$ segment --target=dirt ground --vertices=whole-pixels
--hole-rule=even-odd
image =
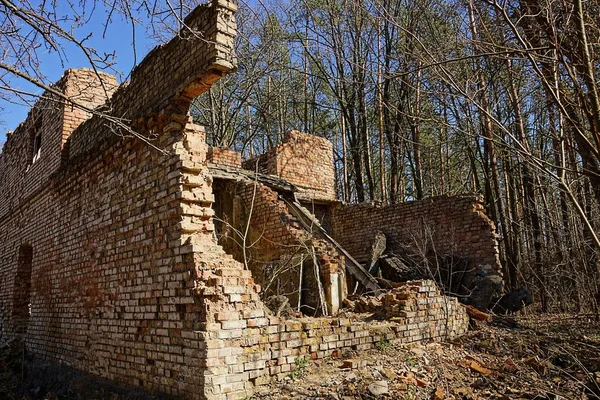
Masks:
[[[390,343],[382,343],[377,349],[361,354],[353,353],[341,354],[339,358],[320,361],[297,361],[299,368],[289,376],[258,393],[255,399],[336,399],[340,400],[363,399],[600,399],[600,323],[590,316],[553,315],[513,319],[496,319],[492,324],[480,323],[464,336],[451,342],[427,343],[406,347],[395,346]]]

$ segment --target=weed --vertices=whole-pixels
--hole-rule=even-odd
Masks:
[[[384,352],[391,349],[392,345],[390,341],[389,340],[384,338],[375,345],[375,346],[380,352]]]
[[[295,358],[294,362],[296,366],[296,368],[289,374],[290,378],[294,379],[303,376],[305,372],[306,367],[309,365],[308,359],[305,357],[297,357],[299,358]]]
[[[418,361],[417,361],[409,356],[408,355],[404,361],[404,363],[410,367],[414,367],[418,365],[419,364]]]

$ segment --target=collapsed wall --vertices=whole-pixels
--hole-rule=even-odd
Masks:
[[[456,299],[441,295],[433,281],[414,281],[397,288],[386,295],[386,306],[394,316],[389,320],[379,320],[352,315],[348,317],[304,318],[286,320],[275,317],[268,317],[268,324],[262,331],[262,340],[254,345],[245,349],[245,355],[255,360],[259,368],[250,372],[250,377],[256,386],[268,383],[271,377],[286,378],[298,365],[298,360],[312,360],[336,357],[347,351],[362,351],[374,348],[381,343],[407,344],[428,340],[447,340],[461,335],[468,330],[469,319],[464,309]]]
[[[283,295],[288,299],[289,305],[307,315],[336,315],[347,292],[343,256],[327,242],[319,238],[303,226],[300,220],[291,214],[287,204],[276,191],[263,184],[251,180],[225,181],[216,179],[214,183],[216,222],[219,243],[226,251],[248,267],[265,292],[263,298]]]
[[[454,279],[461,280],[464,292],[469,294],[467,301],[483,309],[488,306],[487,302],[494,293],[486,293],[482,283],[490,275],[498,285],[493,285],[494,289],[499,289],[501,284],[499,253],[494,224],[486,215],[480,198],[473,195],[441,196],[423,200],[384,206],[365,204],[340,206],[334,209],[330,215],[334,238],[361,263],[369,261],[370,247],[378,231],[384,232],[389,244],[389,251],[400,253],[408,250],[412,257],[423,263],[427,263],[433,257],[445,257],[466,263],[466,268],[456,272]],[[439,275],[434,262],[427,276],[434,278]]]
[[[284,136],[283,142],[266,153],[255,158],[242,162],[240,154],[228,148],[212,147],[208,149],[208,162],[214,177],[216,223],[218,239],[228,253],[247,266],[253,273],[254,278],[263,288],[263,299],[271,299],[277,302],[288,300],[291,307],[308,315],[336,315],[347,293],[345,263],[343,255],[321,236],[315,226],[307,226],[292,212],[290,203],[304,200],[304,204],[315,213],[323,217],[335,201],[334,165],[332,144],[324,138],[296,131],[289,131]],[[247,171],[239,170],[243,165]]]

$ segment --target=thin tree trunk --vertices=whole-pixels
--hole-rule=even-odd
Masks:
[[[482,125],[484,133],[484,155],[488,163],[489,171],[491,174],[491,183],[489,175],[486,177],[487,183],[487,192],[492,196],[490,200],[491,205],[497,212],[497,220],[502,236],[502,240],[501,244],[504,250],[504,254],[501,253],[501,261],[504,261],[503,267],[506,271],[506,260],[512,256],[507,226],[508,224],[505,213],[500,188],[498,165],[495,151],[493,125],[490,116],[490,109],[487,96],[488,91],[486,82],[482,73],[481,67],[478,62],[476,76],[478,91],[480,94],[481,103]],[[473,1],[469,0],[468,4],[469,8],[469,15],[471,31],[476,51],[479,52],[479,47],[478,43],[479,37],[477,30],[475,19]]]
[[[306,13],[305,27],[304,50],[304,122],[304,132],[308,132],[308,113],[309,115],[308,106],[308,70],[309,66],[308,45],[308,35],[309,19],[309,15],[310,14]]]
[[[344,201],[348,204],[350,201],[350,196],[348,174],[347,149],[346,142],[346,128],[345,119],[343,113],[341,113],[341,131],[342,147],[343,169],[343,177],[344,197]]]
[[[416,191],[416,198],[420,200],[424,198],[423,189],[423,178],[421,158],[421,149],[420,124],[421,100],[420,96],[421,92],[421,86],[420,82],[421,78],[421,64],[420,62],[416,78],[416,85],[415,106],[412,111],[411,125],[414,157],[414,180]]]
[[[385,189],[385,171],[384,148],[384,125],[383,104],[382,81],[381,49],[381,21],[378,19],[377,26],[378,48],[378,61],[377,82],[378,104],[379,141],[379,187],[381,199],[384,203],[386,198]]]

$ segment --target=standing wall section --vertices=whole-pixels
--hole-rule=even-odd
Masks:
[[[422,262],[436,256],[448,257],[456,262],[466,262],[466,273],[454,270],[454,280],[458,279],[461,286],[460,293],[471,293],[465,300],[482,309],[487,307],[491,296],[496,295],[502,284],[497,237],[494,224],[485,214],[484,207],[480,198],[473,195],[441,196],[423,200],[385,206],[375,206],[366,204],[341,206],[333,209],[331,216],[331,223],[334,237],[354,258],[363,263],[368,262],[370,249],[377,232],[381,231],[386,235],[388,247],[393,251],[408,249],[416,261]],[[437,277],[439,272],[434,271],[429,275]]]
[[[44,185],[53,173],[57,171],[66,156],[65,143],[73,131],[84,121],[90,117],[89,113],[68,103],[55,95],[46,93],[43,100],[39,101],[28,114],[27,119],[17,127],[15,131],[7,135],[7,140],[0,154],[0,217],[17,210],[20,204]],[[115,90],[117,86],[115,77],[102,73],[97,74],[87,69],[69,69],[53,87],[81,105],[93,109],[105,103]],[[39,156],[34,161],[34,140],[39,134],[41,141]]]
[[[413,248],[428,244],[441,254],[454,255],[465,258],[475,265],[486,265],[496,270],[500,270],[499,255],[494,223],[486,216],[480,197],[467,195],[463,196],[441,196],[419,201],[415,201],[385,206],[376,206],[365,204],[341,206],[333,210],[331,220],[334,238],[359,262],[368,262],[370,249],[377,232],[382,231],[386,236],[389,243],[399,243]]]
[[[192,291],[195,277],[194,264],[181,248],[178,225],[182,217],[177,202],[177,187],[173,182],[177,159],[163,156],[140,143],[126,141],[103,149],[84,161],[71,164],[55,175],[53,181],[20,208],[20,212],[2,220],[0,226],[3,283],[0,289],[2,309],[2,334],[4,338],[14,336],[11,308],[16,297],[14,284],[18,250],[24,243],[32,247],[31,318],[24,338],[27,350],[42,359],[71,366],[98,376],[152,391],[176,395],[202,391],[203,375],[200,367],[200,339],[192,330],[200,328],[181,316],[183,312],[200,313],[200,306]],[[159,143],[167,148],[174,146],[178,139],[166,137]]]
[[[335,174],[332,143],[324,138],[293,130],[286,133],[281,144],[264,154],[252,159],[246,160],[243,164],[244,169],[277,176],[297,186],[299,199],[330,202],[336,201],[335,182]]]

